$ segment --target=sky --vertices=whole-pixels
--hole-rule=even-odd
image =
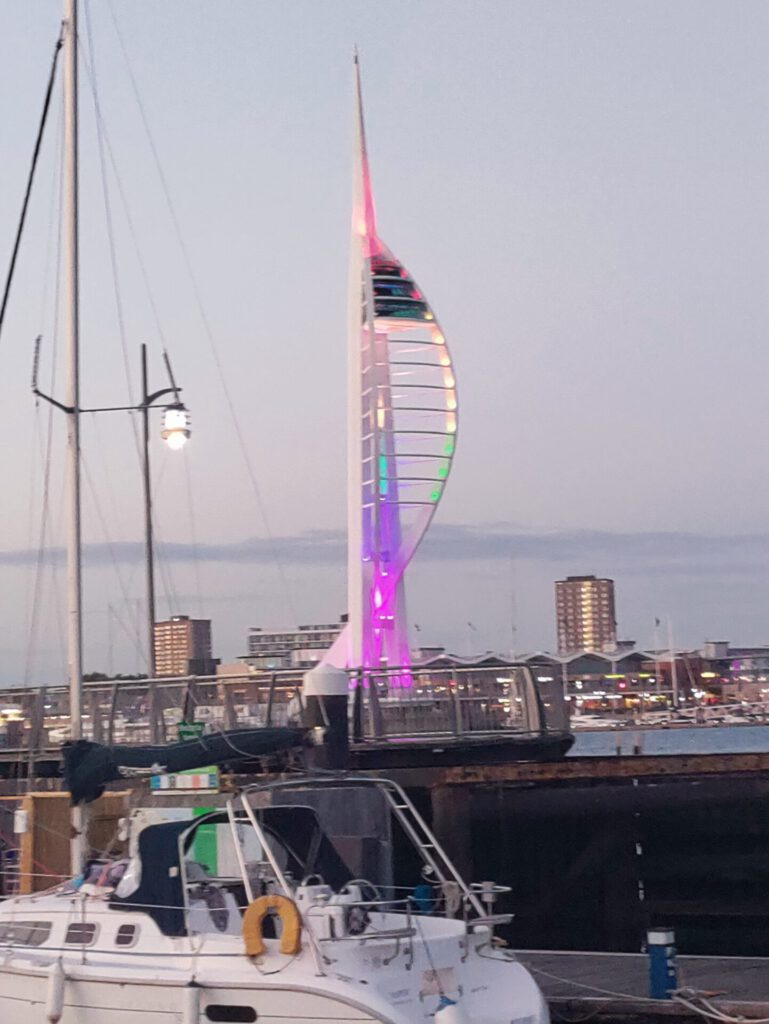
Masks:
[[[228,0],[92,0],[81,20],[82,389],[85,406],[130,404],[137,394],[139,345],[148,344],[152,387],[166,386],[161,351],[166,346],[191,415],[192,440],[182,455],[164,450],[154,417],[152,453],[159,564],[159,612],[212,617],[215,653],[226,662],[245,652],[247,628],[335,620],[345,609],[345,329],[351,177],[353,47],[361,53],[369,146],[381,236],[414,275],[439,317],[455,360],[461,410],[457,454],[444,501],[408,576],[409,619],[417,641],[445,645],[458,654],[554,648],[554,579],[590,572],[616,579],[619,634],[648,646],[655,618],[671,619],[677,644],[699,646],[705,638],[769,642],[769,288],[769,7],[761,1],[435,0]],[[56,92],[0,350],[3,383],[0,521],[0,682],[56,682],[64,675],[63,422],[53,414],[49,484],[45,477],[50,412],[28,390],[35,337],[42,334],[40,379],[63,395],[62,339],[56,316],[61,96]],[[86,670],[141,672],[143,576],[140,472],[131,417],[116,413],[83,417]],[[58,0],[6,1],[0,52],[0,269],[10,253],[61,12]]]

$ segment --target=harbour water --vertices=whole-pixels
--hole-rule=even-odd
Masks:
[[[643,755],[751,753],[769,751],[769,725],[754,725],[700,726],[687,727],[634,729],[630,728],[576,731],[576,740],[568,756],[604,756],[616,754],[619,739],[623,754],[632,754],[634,738],[640,738]]]

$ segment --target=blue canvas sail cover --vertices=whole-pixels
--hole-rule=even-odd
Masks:
[[[174,773],[199,768],[232,764],[286,751],[303,745],[305,733],[302,729],[282,727],[261,728],[220,731],[194,739],[166,745],[106,746],[83,740],[65,744],[62,751],[64,781],[74,804],[91,802],[102,794],[107,783],[118,780],[138,770]]]
[[[112,895],[109,906],[114,909],[148,913],[163,933],[170,936],[186,935],[183,886],[180,858],[180,837],[185,833],[182,853],[187,853],[193,843],[195,833],[201,826],[228,822],[228,816],[220,811],[199,817],[194,824],[189,820],[168,822],[145,827],[139,835],[137,852],[141,865],[139,886],[128,896]],[[263,829],[272,842],[284,852],[287,872],[299,879],[316,874],[337,891],[352,880],[352,873],[322,828],[316,812],[310,807],[292,805],[269,807],[255,811]]]

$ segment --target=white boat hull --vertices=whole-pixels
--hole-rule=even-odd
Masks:
[[[254,983],[212,983],[190,986],[181,978],[141,977],[136,968],[107,978],[104,967],[81,965],[66,969],[59,1021],[49,1015],[53,965],[48,962],[34,968],[20,959],[0,966],[0,1021],[18,1024],[202,1024],[222,1018],[210,1015],[210,1007],[225,1007],[241,1011],[252,1010],[260,1024],[316,1024],[320,1021],[337,1022],[383,1022],[387,1024],[413,1024],[435,1020],[437,999],[414,997],[413,991],[394,990],[386,995],[364,986],[328,977],[317,977],[317,987],[292,977],[289,969],[284,983],[267,977]],[[548,1012],[526,970],[517,963],[490,962],[484,978],[476,977],[475,991],[464,1000],[474,1024],[547,1024]],[[248,1016],[229,1018],[247,1024]]]

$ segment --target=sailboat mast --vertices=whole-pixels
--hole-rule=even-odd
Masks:
[[[67,621],[71,735],[72,742],[82,737],[82,600],[80,436],[79,341],[79,235],[78,212],[78,53],[77,0],[65,0],[64,79],[64,175],[63,204],[66,277],[65,292],[65,330],[67,342],[67,383],[66,404],[69,410],[67,418],[68,462],[67,480],[68,498],[67,587],[68,593],[68,616]],[[79,807],[73,810],[73,834],[71,849],[73,871],[78,873],[84,861],[83,815]]]

